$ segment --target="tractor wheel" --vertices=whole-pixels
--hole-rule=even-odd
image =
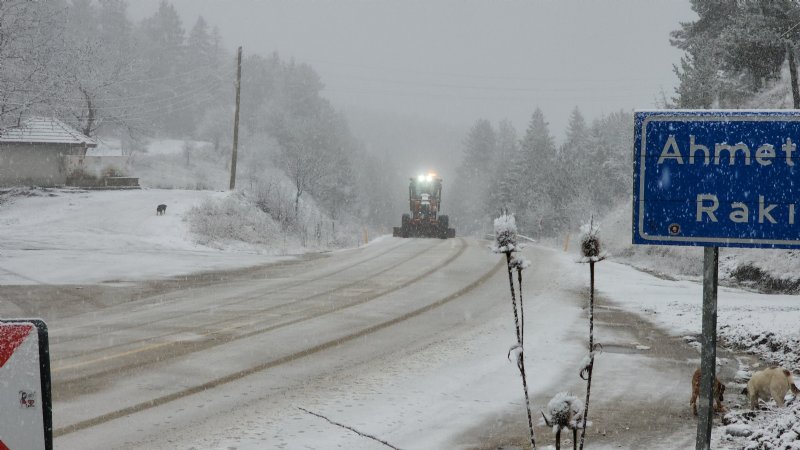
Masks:
[[[401,234],[403,238],[408,238],[410,234],[410,224],[411,218],[410,214],[403,214],[401,220]]]
[[[438,219],[439,229],[439,237],[442,239],[448,239],[449,217],[446,215],[440,215]]]

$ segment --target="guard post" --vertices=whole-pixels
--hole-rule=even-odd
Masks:
[[[632,240],[634,244],[704,246],[701,372],[701,384],[696,444],[696,450],[709,450],[713,416],[712,391],[716,368],[716,332],[719,247],[800,248],[800,233],[798,229],[800,198],[800,183],[793,183],[800,173],[800,155],[796,154],[800,133],[800,110],[654,110],[636,111],[634,119],[633,200]]]
[[[0,449],[53,450],[52,429],[51,379],[50,374],[48,334],[45,322],[38,319],[0,319],[0,398]]]

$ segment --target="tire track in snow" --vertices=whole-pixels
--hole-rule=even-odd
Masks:
[[[172,357],[180,356],[285,327],[324,316],[350,307],[357,306],[410,285],[432,274],[451,263],[465,251],[467,246],[463,240],[459,239],[461,246],[457,252],[446,259],[441,265],[401,284],[390,288],[326,310],[322,312],[289,320],[258,330],[237,335],[229,334],[241,329],[252,328],[255,324],[252,319],[271,318],[273,312],[278,308],[299,303],[347,289],[372,278],[391,271],[404,264],[438,247],[434,246],[427,247],[423,250],[364,279],[301,299],[288,302],[253,313],[245,313],[236,317],[222,320],[208,324],[201,324],[192,328],[164,334],[163,336],[174,336],[197,330],[202,330],[196,334],[202,339],[187,341],[167,341],[123,352],[73,364],[54,368],[51,372],[55,374],[68,370],[138,354],[155,351],[159,352],[156,359],[143,358],[129,362],[127,364],[92,373],[89,377],[97,377],[122,372],[129,369],[160,362],[165,356]],[[54,389],[61,385],[72,383],[72,379],[53,381]],[[209,331],[209,325],[237,324]],[[85,352],[91,354],[109,348],[104,347]],[[143,342],[151,341],[157,338],[147,338],[138,341]],[[111,347],[130,345],[130,342]],[[79,376],[78,379],[86,380],[86,376]],[[246,318],[249,323],[241,324]],[[295,312],[303,314],[308,310]],[[186,318],[188,314],[179,317]]]
[[[230,374],[177,392],[153,399],[93,418],[54,430],[54,437],[60,436],[94,426],[179,399],[224,384],[243,378],[249,375],[317,353],[355,339],[360,338],[388,327],[412,318],[452,301],[481,285],[502,267],[502,260],[493,268],[474,282],[454,293],[420,308],[381,323],[339,338],[334,339],[307,349]],[[403,288],[419,281],[447,266],[460,256],[466,250],[467,246],[463,239],[459,238],[460,246],[459,250],[441,265],[423,274],[408,280],[368,299],[362,300],[359,304]],[[227,342],[257,335],[271,330],[254,330],[246,335],[234,337]],[[326,311],[325,313],[293,320],[292,324],[320,317],[335,311]],[[348,308],[357,304],[349,304],[336,309],[336,311]],[[279,325],[282,327],[291,323],[287,323]]]
[[[386,250],[345,267],[304,281],[304,283],[310,283],[330,278],[354,267],[374,260],[394,251],[408,241],[404,241],[397,245],[391,246]],[[128,341],[108,346],[70,354],[60,359],[74,358],[101,351],[185,333],[187,331],[183,330],[179,332],[172,332],[146,338]],[[95,338],[99,328],[97,322],[90,325],[77,327],[74,330],[89,329],[96,334],[88,335],[80,335],[69,338],[58,339],[55,344],[58,345]],[[182,321],[191,316],[209,313],[207,308],[201,311],[189,312],[180,312],[155,320],[148,321],[146,325],[151,325],[178,319]],[[263,288],[258,288],[259,292],[245,297],[239,300],[226,302],[223,306],[235,306],[263,298]],[[296,286],[296,282],[290,280],[283,285],[270,291],[271,294],[283,292]],[[291,304],[313,298],[317,295],[284,303],[259,311],[266,312]],[[211,326],[232,321],[239,320],[243,317],[252,317],[252,315],[245,315],[207,323],[206,326]],[[141,323],[128,326],[115,326],[112,331],[117,332],[139,328]],[[433,248],[429,247],[412,255],[394,266],[415,258]],[[351,283],[353,285],[385,272],[385,270]],[[341,286],[321,293],[318,295],[326,295],[348,286]],[[56,367],[52,372],[57,372],[64,369]],[[51,329],[51,334],[63,331],[58,329],[54,331]],[[164,303],[166,307],[172,303]],[[304,261],[296,264],[304,264]]]
[[[505,266],[505,262],[501,259],[493,268],[472,283],[452,294],[417,309],[367,328],[323,343],[298,352],[239,371],[215,379],[183,390],[159,397],[73,424],[53,431],[53,436],[57,437],[102,424],[120,418],[149,409],[195,394],[209,390],[221,385],[239,380],[253,374],[315,354],[368,335],[411,319],[455,300],[483,284]],[[419,280],[410,280],[403,285],[408,285]],[[463,245],[460,254],[467,246]]]
[[[91,392],[93,382],[103,385],[105,379],[127,370],[160,363],[170,358],[200,351],[221,345],[267,333],[281,328],[317,318],[359,305],[412,285],[448,266],[465,252],[468,246],[462,238],[458,238],[459,249],[440,264],[435,267],[392,287],[361,298],[356,301],[320,312],[310,314],[277,324],[236,335],[230,334],[209,334],[204,341],[172,342],[172,346],[167,348],[173,353],[160,352],[143,361],[134,361],[124,366],[96,373],[73,380],[54,383],[53,389],[54,395],[68,385],[73,390],[72,395],[82,395],[82,391]],[[366,329],[269,362],[222,377],[203,384],[89,419],[54,430],[54,436],[59,436],[94,426],[140,411],[146,410],[201,391],[242,378],[248,375],[316,353],[340,344],[369,334],[416,316],[453,300],[477,287],[497,271],[501,265],[495,267],[471,284],[451,295],[410,312]],[[89,384],[87,389],[76,390],[76,381]],[[250,323],[236,328],[250,328],[254,325]],[[439,247],[434,245],[430,249]]]

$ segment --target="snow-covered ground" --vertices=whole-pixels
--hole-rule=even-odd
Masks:
[[[766,295],[720,286],[718,293],[718,326],[721,343],[733,349],[746,351],[758,356],[769,364],[780,365],[790,370],[798,370],[800,363],[800,326],[800,297],[793,295]],[[608,261],[597,266],[598,290],[600,294],[627,310],[635,312],[675,335],[684,335],[688,343],[699,348],[697,338],[701,330],[702,306],[702,284],[696,281],[668,280],[635,270],[626,265]],[[774,430],[773,435],[757,437],[763,441],[780,443],[783,435],[792,429],[775,425],[799,414],[797,402],[794,407],[757,415],[750,429]],[[756,435],[750,438],[738,435],[735,431],[741,424],[733,424],[729,433],[724,425],[715,429],[714,437],[717,441],[713,448],[750,448],[757,449],[773,447],[759,446],[749,447],[744,443],[757,439]],[[739,367],[739,382],[746,381],[752,372],[767,367]],[[793,447],[774,447],[779,448],[800,448],[800,435],[795,435]],[[728,398],[735,397],[742,388],[737,384],[738,389],[730,389]],[[735,380],[723,380],[730,384]]]
[[[245,267],[275,261],[278,257],[259,253],[254,247],[240,246],[234,251],[200,245],[184,219],[187,212],[207,199],[220,199],[230,194],[223,192],[145,189],[118,191],[34,190],[3,196],[0,206],[0,285],[39,284],[74,284],[155,279],[196,272]],[[157,217],[155,207],[160,204],[167,204],[166,214]]]
[[[209,198],[221,198],[229,194],[210,191],[147,190],[92,192],[37,191],[33,196],[14,196],[0,205],[0,285],[33,284],[72,284],[151,279],[201,271],[241,267],[273,261],[278,257],[260,254],[248,246],[213,248],[197,244],[183,217],[190,208]],[[719,327],[722,343],[755,353],[769,362],[796,370],[800,351],[797,325],[800,321],[800,298],[788,295],[766,295],[721,286],[719,293]],[[597,288],[602,300],[642,316],[673,335],[682,336],[691,344],[700,331],[702,288],[697,280],[674,280],[656,277],[616,262],[613,257],[597,265]],[[457,394],[465,390],[488,393],[486,397],[467,401],[490,404],[495,399],[519,394],[513,367],[504,368],[505,376],[476,362],[496,353],[498,345],[507,345],[508,336],[496,336],[492,330],[493,324],[482,324],[478,339],[463,347],[449,348],[444,359],[428,358],[424,352],[415,358],[421,365],[416,370],[430,372],[433,385],[456,383],[436,401],[437,408],[469,414],[469,405]],[[729,420],[736,423],[716,427],[714,448],[772,448],[762,442],[778,443],[789,439],[797,426],[798,402],[791,403],[785,410],[757,413],[755,418],[734,413]],[[426,408],[430,401],[430,389],[412,386],[415,378],[409,378],[407,386],[401,373],[393,382],[405,408]],[[275,431],[263,424],[253,423],[240,429],[239,448],[260,448],[265,432]],[[566,355],[577,355],[574,341],[553,339],[547,344]],[[334,391],[328,399],[331,405],[347,401],[357,401],[366,410],[376,398],[346,399]],[[439,430],[417,443],[443,442],[451,431]],[[507,387],[508,392],[490,395],[498,377],[507,377],[500,384]],[[550,294],[554,304],[575,293],[559,293],[556,284]],[[309,431],[319,428],[321,439],[331,439],[331,428],[314,426]],[[168,205],[167,215],[156,217],[155,208],[160,202]],[[552,380],[545,375],[531,390],[541,389]],[[575,264],[575,273],[586,282],[585,267]],[[318,421],[297,410],[296,420]],[[567,305],[564,314],[577,317],[578,312]],[[776,448],[800,448],[795,438],[791,443]],[[227,441],[203,440],[206,444],[233,444]],[[379,383],[381,379],[364,379],[356,383]],[[323,407],[325,403],[320,399],[309,407]],[[749,437],[736,437],[747,430],[754,431]],[[453,355],[465,357],[461,363],[451,360]],[[754,367],[741,367],[745,375]],[[401,372],[406,369],[391,366],[392,370]],[[420,425],[418,433],[425,434],[424,426]],[[397,428],[410,424],[388,424]],[[532,351],[527,358],[538,357]],[[473,375],[460,378],[465,372]]]

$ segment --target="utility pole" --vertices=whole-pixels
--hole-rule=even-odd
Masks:
[[[240,45],[238,48],[237,68],[236,91],[235,115],[234,122],[232,156],[230,182],[230,191],[235,188],[236,173],[237,157],[239,120],[240,100],[241,76],[242,54],[242,48]]]

